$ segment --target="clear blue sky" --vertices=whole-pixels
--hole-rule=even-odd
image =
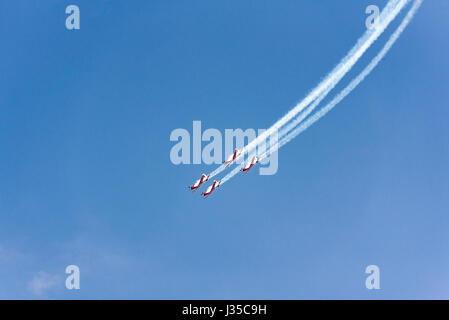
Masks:
[[[365,8],[370,4],[385,5],[387,0],[317,1],[191,1],[19,0],[1,2],[0,7],[0,298],[50,298],[259,299],[349,298],[366,299],[391,298],[449,298],[449,34],[449,3],[445,0],[426,0],[418,14],[385,59],[357,89],[324,118],[279,151],[279,172],[273,176],[260,176],[254,171],[244,177],[236,177],[206,201],[184,187],[216,166],[196,165],[174,166],[170,161],[170,132],[177,127],[191,130],[192,120],[201,120],[204,128],[266,128],[287,111],[326,75],[365,31]],[[81,9],[81,30],[68,32],[65,27],[65,6],[76,3]],[[365,266],[376,263],[381,269],[381,290],[371,292],[365,288]],[[393,29],[389,28],[337,89],[341,89],[374,56]],[[65,268],[72,263],[81,268],[81,290],[65,290]]]

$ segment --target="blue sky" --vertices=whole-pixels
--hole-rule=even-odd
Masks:
[[[372,3],[383,7],[387,0],[339,1],[104,1],[19,0],[0,3],[0,130],[0,298],[93,299],[97,298],[204,299],[310,299],[449,298],[449,125],[448,1],[427,0],[392,50],[370,76],[328,115],[279,151],[279,172],[272,176],[259,176],[256,171],[230,181],[206,201],[184,187],[216,166],[171,164],[169,135],[174,128],[191,129],[193,120],[201,120],[204,128],[266,128],[292,107],[332,69],[365,30],[365,8]],[[386,33],[375,43],[333,93],[338,92],[375,54],[401,19],[396,19]],[[69,31],[65,29],[65,7],[76,3],[81,11],[81,30]],[[68,290],[64,287],[66,265],[77,264],[81,271],[81,290]],[[380,266],[380,290],[365,289],[365,267],[372,264]]]

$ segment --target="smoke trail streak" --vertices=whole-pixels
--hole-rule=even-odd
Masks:
[[[342,90],[336,97],[324,107],[318,111],[304,122],[297,128],[288,134],[259,158],[263,159],[289,142],[301,133],[309,128],[310,126],[321,118],[331,110],[359,85],[371,72],[385,56],[413,18],[424,0],[415,0],[412,7],[407,14],[399,26],[391,36],[383,48],[359,75],[351,81],[349,85]]]
[[[267,130],[252,141],[243,149],[239,157],[243,156],[248,153],[258,145],[295,117],[300,112],[324,92],[329,92],[328,87],[333,88],[341,79],[353,66],[372,44],[382,33],[409,0],[390,0],[380,14],[379,19],[374,28],[366,31],[362,37],[358,40],[356,44],[335,68],[328,74],[324,80],[320,82],[318,86],[309,93],[305,98]],[[226,167],[226,165],[222,165],[211,173],[210,178],[222,172]]]
[[[365,78],[377,65],[388,52],[412,19],[419,8],[423,0],[415,0],[413,6],[409,11],[399,26],[391,36],[382,49],[363,71],[355,78],[351,81],[349,85],[344,89],[330,102],[328,104],[313,115],[297,128],[283,138],[276,144],[270,147],[264,154],[260,156],[260,161],[269,155],[274,152],[304,131],[323,116],[334,107],[356,87],[362,82]],[[237,174],[244,165],[243,163],[233,170],[221,180],[221,185]],[[296,125],[303,120],[305,116],[299,116],[289,127]],[[311,113],[314,107],[315,102],[309,108]],[[317,101],[325,97],[324,92],[322,96],[318,97]],[[308,109],[304,112],[307,113]]]

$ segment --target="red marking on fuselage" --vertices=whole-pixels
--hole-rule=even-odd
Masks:
[[[204,174],[203,174],[199,180],[195,182],[192,186],[188,187],[192,190],[195,190],[199,188],[203,183],[207,181],[209,177]]]

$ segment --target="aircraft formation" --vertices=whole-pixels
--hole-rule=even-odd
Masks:
[[[390,0],[380,14],[377,22],[373,28],[368,28],[338,65],[307,95],[296,105],[261,135],[241,150],[236,149],[223,163],[223,164],[209,175],[204,175],[189,188],[195,190],[208,180],[221,172],[241,156],[250,153],[264,138],[280,129],[281,140],[269,148],[272,153],[295,138],[324,116],[337,105],[359,85],[371,72],[385,56],[410,22],[424,0],[414,0],[413,4],[399,25],[379,52],[359,74],[353,78],[346,87],[336,94],[334,98],[319,110],[311,114],[315,108],[352,68],[363,55],[380,36],[406,5],[412,2],[411,0]],[[246,173],[267,154],[263,154],[260,158],[254,157],[240,170],[236,168],[219,181],[214,180],[202,195],[207,197],[217,188],[233,177],[240,171]]]
[[[187,187],[191,190],[195,191],[205,182],[209,180],[209,176],[203,173],[200,178],[192,185]],[[230,165],[241,155],[242,151],[236,148],[234,152],[223,162],[227,167]],[[253,166],[259,162],[259,158],[253,155],[253,158],[245,164],[245,165],[240,171],[244,172],[245,176]],[[220,186],[221,181],[214,180],[212,185],[208,186],[205,192],[200,194],[206,198],[216,189]]]

